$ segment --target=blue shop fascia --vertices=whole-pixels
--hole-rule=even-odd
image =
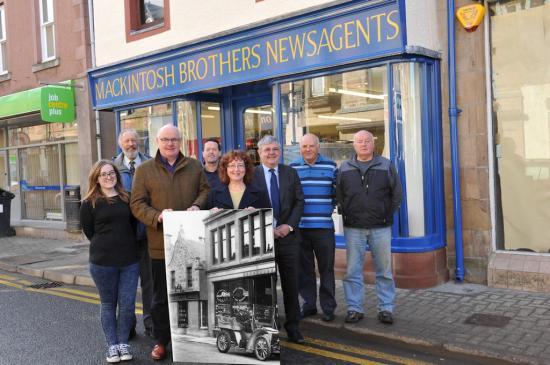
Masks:
[[[424,40],[420,30],[425,23],[438,21],[427,16],[422,19],[407,19],[406,1],[355,1],[296,15],[203,40],[91,70],[89,76],[93,105],[98,110],[115,111],[117,133],[123,128],[134,128],[139,132],[144,152],[155,153],[157,148],[154,136],[161,126],[170,123],[178,126],[183,134],[182,153],[201,159],[203,142],[208,138],[218,138],[224,151],[242,149],[258,164],[257,143],[264,134],[273,134],[281,141],[285,164],[299,156],[299,140],[306,132],[318,135],[321,142],[321,153],[339,163],[353,155],[353,134],[362,129],[370,130],[375,136],[376,152],[391,159],[397,168],[404,188],[403,203],[394,220],[392,245],[397,285],[403,287],[427,287],[447,280],[441,120],[440,54],[426,46],[431,40]],[[341,216],[333,213],[337,243],[337,274],[345,271],[345,246]],[[407,36],[411,31],[420,42],[409,44]],[[368,262],[366,266],[367,280],[373,276]],[[415,28],[408,27],[406,19],[412,24],[423,22]]]

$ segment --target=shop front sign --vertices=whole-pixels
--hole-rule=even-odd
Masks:
[[[203,46],[191,46],[144,58],[132,63],[91,71],[89,75],[94,107],[101,109],[143,101],[180,95],[207,89],[265,79],[349,63],[402,52],[405,44],[404,27],[397,1],[380,5],[366,5],[353,12],[348,11],[316,18],[306,18],[298,23],[279,24],[276,28],[245,33]]]
[[[60,122],[65,123],[75,121],[75,108],[74,93],[72,87],[54,86],[47,86],[42,88],[41,89],[41,119],[48,122]]]

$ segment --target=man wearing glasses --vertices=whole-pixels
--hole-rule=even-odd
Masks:
[[[164,238],[162,222],[164,212],[175,210],[200,210],[205,204],[210,189],[202,167],[199,161],[185,156],[180,152],[181,136],[178,128],[172,125],[166,125],[159,129],[156,139],[158,150],[154,158],[143,163],[136,172],[132,189],[131,208],[135,217],[146,225],[153,280],[153,301],[152,306],[153,330],[156,343],[151,353],[151,357],[155,360],[163,360],[166,356],[166,347],[171,340],[165,267]]]

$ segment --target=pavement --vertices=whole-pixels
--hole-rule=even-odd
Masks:
[[[386,325],[377,321],[375,286],[366,285],[366,305],[365,318],[357,324],[344,324],[346,310],[342,282],[336,281],[338,307],[336,311],[336,320],[328,323],[321,321],[319,316],[308,317],[305,321],[342,330],[346,330],[380,340],[398,343],[432,352],[472,357],[493,363],[512,364],[550,364],[550,293],[536,293],[507,289],[491,288],[484,285],[448,283],[430,289],[398,289],[396,298],[395,321],[394,325]],[[15,236],[0,238],[0,270],[16,272],[68,284],[94,286],[88,271],[88,241],[65,241],[52,239]]]

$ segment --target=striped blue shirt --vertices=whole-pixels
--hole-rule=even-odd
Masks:
[[[337,167],[335,162],[319,154],[314,164],[312,165],[307,164],[302,157],[292,162],[290,166],[296,169],[301,182],[305,200],[304,209],[299,228],[318,228],[331,229],[335,227],[332,218],[335,202],[335,185],[336,181]]]

